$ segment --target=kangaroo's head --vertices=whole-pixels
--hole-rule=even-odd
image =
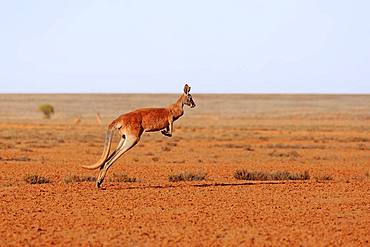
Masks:
[[[183,103],[186,105],[192,107],[190,108],[194,108],[196,105],[193,100],[192,95],[189,93],[191,88],[187,83],[184,87],[184,99]]]

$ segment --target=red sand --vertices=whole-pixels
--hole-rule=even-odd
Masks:
[[[364,246],[369,245],[370,235],[370,96],[200,96],[193,95],[199,108],[188,110],[184,117],[175,123],[174,138],[167,138],[158,133],[145,134],[138,146],[123,157],[109,170],[102,190],[97,190],[93,182],[65,183],[67,176],[97,176],[97,171],[86,171],[78,165],[94,163],[102,153],[104,130],[94,122],[94,113],[92,109],[79,125],[73,125],[73,117],[79,114],[61,115],[50,121],[39,119],[37,113],[29,115],[13,114],[7,104],[15,97],[17,109],[22,109],[24,102],[34,102],[26,96],[3,96],[0,101],[4,114],[0,120],[0,209],[1,213],[0,230],[0,246],[47,246],[51,245],[133,246],[247,246],[252,245],[301,246]],[[263,171],[287,170],[293,172],[309,171],[311,179],[304,181],[237,181],[233,176],[236,169]],[[208,173],[205,181],[182,182],[168,182],[168,176],[184,171]],[[72,96],[49,96],[52,103],[62,109],[75,109],[67,102],[75,102]],[[24,177],[28,174],[35,174],[49,178],[52,183],[32,185],[25,182]],[[114,173],[137,178],[138,182],[130,183],[108,181]],[[150,96],[130,96],[126,104],[136,105],[143,101],[150,101]],[[116,101],[103,101],[101,96],[89,96],[104,106]],[[113,112],[103,119],[107,123],[116,116]],[[331,176],[333,180],[325,180],[325,175]]]

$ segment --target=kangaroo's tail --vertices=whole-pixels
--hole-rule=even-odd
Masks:
[[[82,167],[86,169],[93,170],[98,168],[102,166],[107,159],[110,151],[112,141],[113,133],[114,128],[109,127],[107,131],[106,130],[105,143],[103,153],[101,157],[98,162],[95,163],[95,164],[83,166]]]

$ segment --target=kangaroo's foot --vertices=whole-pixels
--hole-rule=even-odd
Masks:
[[[161,133],[166,136],[168,137],[172,137],[172,133],[171,133],[166,130],[162,130]]]
[[[99,189],[103,181],[102,179],[98,179],[96,182],[96,188]]]

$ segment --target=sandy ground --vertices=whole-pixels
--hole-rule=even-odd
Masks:
[[[139,107],[167,105],[176,100],[177,95],[0,95],[0,246],[263,246],[370,246],[370,95],[198,95],[194,94],[198,108],[186,110],[185,115],[175,123],[174,137],[168,138],[158,133],[145,134],[139,144],[116,163],[109,171],[101,190],[96,190],[94,182],[65,182],[69,176],[96,176],[98,172],[81,169],[80,165],[93,163],[99,159],[103,148],[104,127],[96,123],[95,115],[100,112],[104,126],[122,113]],[[246,181],[234,179],[236,169],[268,172],[284,170],[292,172],[309,172],[311,179],[304,181]],[[181,172],[207,173],[206,181],[170,182],[168,177]],[[51,103],[57,112],[52,119],[46,121],[36,109],[40,103]],[[50,179],[51,183],[31,185],[23,179],[28,175],[39,175]],[[112,174],[125,174],[137,182],[111,182]],[[75,124],[76,117],[81,119],[80,124]]]

